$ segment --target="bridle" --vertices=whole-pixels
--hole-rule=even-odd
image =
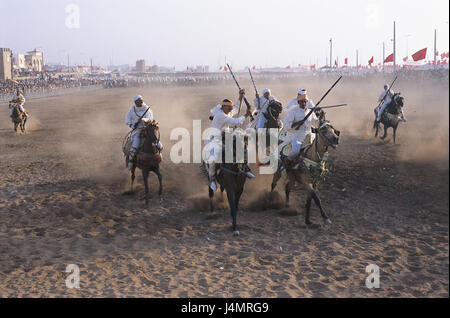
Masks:
[[[158,145],[160,141],[160,131],[158,125],[155,123],[149,123],[145,128],[144,130],[143,130],[146,137],[148,137],[149,136],[148,131],[150,128],[154,128],[152,130],[153,134],[156,138],[156,145]],[[159,148],[154,146],[157,150],[157,152],[160,152],[160,150]],[[155,134],[155,130],[157,130],[157,135]]]

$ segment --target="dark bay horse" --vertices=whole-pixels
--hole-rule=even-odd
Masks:
[[[320,181],[323,175],[326,171],[324,157],[329,147],[336,148],[339,142],[340,132],[336,129],[327,121],[322,116],[319,128],[317,129],[315,138],[311,145],[306,147],[299,155],[304,157],[298,169],[287,168],[286,172],[288,180],[285,186],[286,202],[286,207],[289,207],[289,196],[291,189],[295,182],[298,182],[304,190],[308,192],[306,203],[306,207],[305,224],[311,225],[310,216],[311,201],[313,200],[320,210],[321,215],[326,225],[331,224],[330,219],[323,209],[317,190]],[[274,175],[271,187],[272,193],[281,177],[281,170],[279,169]]]
[[[19,105],[16,103],[11,103],[10,102],[9,107],[13,109],[11,117],[13,121],[14,125],[14,131],[17,132],[17,128],[20,127],[22,133],[25,132],[25,125],[27,120],[27,116],[22,112],[19,109]]]
[[[399,93],[395,93],[392,98],[391,102],[386,108],[381,116],[381,120],[377,123],[375,119],[374,124],[374,129],[376,129],[375,136],[377,138],[380,127],[379,124],[382,123],[384,127],[384,135],[379,138],[384,140],[387,135],[387,129],[392,126],[393,132],[393,143],[396,144],[396,132],[398,125],[402,120],[402,115],[401,110],[404,104],[404,99]],[[375,111],[375,118],[377,115],[376,108]]]
[[[136,168],[141,169],[145,187],[145,201],[148,206],[149,200],[149,194],[148,178],[150,170],[157,175],[159,182],[159,191],[158,193],[161,198],[163,188],[162,185],[162,177],[159,166],[162,160],[160,150],[157,146],[160,140],[160,136],[158,124],[154,119],[153,121],[146,123],[141,133],[142,145],[133,163],[133,167],[131,171],[131,191],[133,191],[133,185],[135,178],[135,172]],[[128,166],[128,156],[126,153],[126,163]]]
[[[278,129],[279,131],[282,127],[282,123],[280,119],[279,118],[282,111],[283,110],[282,105],[279,101],[275,100],[271,100],[269,103],[265,114],[260,114],[266,118],[266,121],[264,125],[266,141],[265,145],[268,146],[270,141],[269,129],[274,128]],[[253,126],[256,127],[256,120]],[[257,141],[259,136],[257,134]],[[259,145],[259,142],[256,144]]]
[[[226,191],[232,219],[232,232],[233,236],[241,235],[237,229],[237,212],[239,208],[239,202],[244,189],[244,186],[247,178],[246,173],[249,169],[246,162],[239,162],[236,158],[236,144],[243,141],[244,155],[246,159],[247,144],[248,140],[246,136],[242,136],[238,139],[234,134],[233,139],[233,163],[225,163],[225,154],[227,147],[225,144],[225,133],[222,133],[222,139],[224,147],[222,153],[222,164],[216,164],[216,180],[220,186],[221,192]],[[210,207],[211,212],[214,212],[214,205],[213,203],[214,191],[208,186],[209,191]]]

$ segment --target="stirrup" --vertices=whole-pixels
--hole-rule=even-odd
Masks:
[[[248,171],[245,173],[248,178],[252,179],[256,177],[251,171]]]
[[[130,169],[130,172],[133,168],[133,164],[134,166],[133,161],[129,160],[128,163],[127,167],[129,171]]]
[[[213,181],[215,180],[211,181],[209,187],[215,192],[217,189],[217,185],[215,181]]]

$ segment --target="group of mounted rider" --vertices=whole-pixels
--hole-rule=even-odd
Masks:
[[[258,131],[270,128],[277,128],[279,132],[278,146],[279,165],[273,177],[271,188],[272,192],[284,171],[287,175],[286,192],[286,205],[289,205],[289,193],[293,183],[298,182],[308,193],[306,208],[306,223],[310,225],[309,210],[313,199],[319,208],[325,223],[330,225],[331,221],[323,210],[317,192],[317,184],[326,171],[325,163],[327,159],[328,147],[334,148],[338,145],[340,132],[331,125],[325,118],[324,108],[343,106],[347,104],[319,107],[320,103],[342,77],[337,80],[316,105],[309,97],[305,88],[300,88],[296,95],[285,107],[285,117],[282,123],[279,118],[283,108],[282,103],[274,96],[269,88],[265,88],[260,96],[252,79],[256,93],[253,102],[253,110],[246,97],[245,89],[241,89],[233,73],[232,74],[239,89],[238,98],[234,101],[227,98],[210,110],[211,129],[221,134],[214,134],[206,141],[204,163],[208,175],[211,212],[214,209],[212,199],[219,183],[222,192],[226,190],[233,221],[233,234],[238,235],[236,224],[236,215],[245,180],[255,178],[246,161],[242,162],[223,162],[224,144],[224,134],[242,126],[247,119],[251,118],[246,128],[254,128]],[[134,182],[136,167],[142,170],[145,184],[146,202],[149,203],[148,175],[151,170],[159,177],[159,195],[162,195],[162,178],[159,168],[163,146],[160,140],[159,126],[154,118],[152,110],[146,105],[142,96],[137,94],[134,98],[134,104],[127,113],[125,122],[131,129],[123,146],[127,167],[131,172],[131,190]],[[396,126],[400,120],[407,121],[402,109],[403,99],[399,93],[392,92],[389,85],[385,83],[384,90],[378,99],[379,105],[375,110],[376,118],[373,126],[378,130],[380,121],[385,125],[385,138],[387,127],[394,127],[394,143]],[[18,89],[9,105],[12,120],[15,124],[15,130],[20,123],[23,132],[28,113],[24,108],[25,98]],[[242,100],[248,106],[244,115],[239,116]]]

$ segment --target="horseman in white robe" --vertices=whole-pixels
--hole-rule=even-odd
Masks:
[[[393,94],[389,89],[389,85],[387,84],[384,85],[384,89],[382,92],[379,96],[377,101],[383,103],[376,109],[377,111],[377,116],[376,120],[378,123],[381,119],[381,116],[387,106],[391,103],[393,95]]]
[[[297,100],[297,106],[291,105],[288,111],[284,122],[284,126],[288,132],[283,142],[290,142],[292,147],[290,154],[288,155],[287,162],[282,166],[294,166],[298,163],[297,158],[301,150],[306,137],[311,133],[311,127],[317,128],[319,125],[319,120],[314,111],[305,121],[304,119],[311,110],[307,107],[308,101],[306,94],[299,94]],[[298,130],[296,130],[296,125],[300,123],[304,121]],[[320,110],[318,107],[316,111]]]
[[[128,168],[131,170],[133,166],[133,162],[141,146],[141,140],[140,136],[145,123],[153,121],[153,113],[151,109],[145,104],[141,95],[134,96],[135,105],[133,105],[126,115],[126,123],[129,127],[133,129],[130,138],[132,138],[132,146],[130,150]],[[157,146],[162,151],[162,145],[160,141]]]
[[[238,113],[238,104],[242,99],[242,95],[246,93],[244,90],[240,90],[239,99],[234,104],[230,99],[225,99],[211,110],[213,118],[211,126],[212,131],[211,132],[210,139],[205,142],[206,145],[205,150],[205,161],[208,166],[208,172],[210,183],[210,188],[214,191],[218,190],[215,178],[216,172],[216,163],[221,163],[222,145],[222,132],[231,128],[241,126],[245,120],[246,117],[250,116],[251,112],[249,109],[246,114],[237,118],[233,118],[234,115]],[[250,171],[245,174],[250,178],[254,178],[255,177]]]
[[[253,102],[257,113],[257,118],[256,129],[260,128],[264,128],[264,126],[267,120],[265,116],[266,114],[267,116],[267,109],[269,104],[272,100],[276,100],[275,96],[271,95],[271,90],[267,88],[266,87],[263,91],[263,96],[259,96],[259,93],[254,96],[256,97]]]
[[[22,113],[27,119],[29,116],[29,115],[27,111],[25,110],[24,105],[26,100],[25,98],[19,89],[17,89],[15,95],[14,93],[11,102],[17,104],[17,107],[20,113]],[[12,116],[14,108],[10,106],[10,116],[13,123],[14,121],[12,118]]]

